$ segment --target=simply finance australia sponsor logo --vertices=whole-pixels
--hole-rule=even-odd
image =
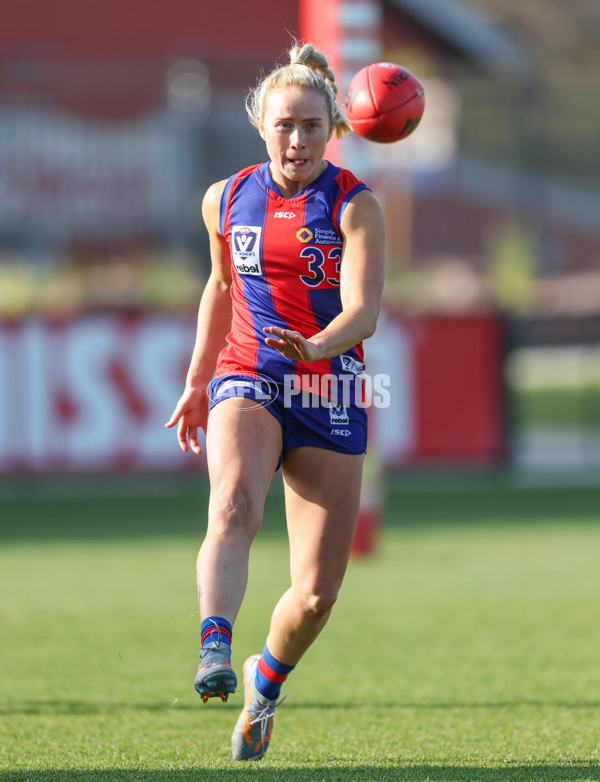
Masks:
[[[231,230],[231,246],[232,260],[236,269],[239,274],[251,275],[257,276],[262,275],[262,271],[260,257],[260,248],[262,227],[258,226],[233,226]]]
[[[347,417],[346,407],[353,405],[364,408],[372,406],[379,408],[386,408],[390,406],[390,390],[391,380],[389,375],[383,374],[370,375],[364,372],[360,375],[350,374],[335,375],[331,374],[316,374],[300,376],[296,374],[284,375],[283,400],[285,408],[299,403],[305,408],[328,407],[330,411],[330,416]],[[338,421],[341,426],[348,421]]]

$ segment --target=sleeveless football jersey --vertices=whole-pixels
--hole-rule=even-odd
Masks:
[[[368,187],[348,171],[329,164],[320,176],[294,198],[286,199],[280,194],[269,173],[268,162],[249,167],[229,178],[223,192],[220,209],[220,231],[230,247],[233,277],[231,290],[233,315],[231,332],[218,360],[216,375],[242,373],[265,376],[282,385],[289,385],[291,375],[302,377],[301,387],[314,387],[314,376],[333,375],[350,382],[364,370],[362,342],[341,356],[314,362],[292,361],[265,344],[264,326],[274,325],[299,331],[306,339],[322,330],[342,309],[340,293],[340,271],[343,241],[339,225],[345,208],[353,195]]]

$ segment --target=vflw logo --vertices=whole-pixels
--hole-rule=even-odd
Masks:
[[[343,404],[330,401],[329,405],[330,419],[330,425],[348,425],[349,421],[349,416],[346,408]]]
[[[232,261],[238,273],[242,274],[258,276],[262,274],[260,255],[260,243],[262,227],[258,226],[232,226],[231,233],[231,243]]]
[[[365,366],[363,363],[346,354],[342,354],[340,357],[342,365],[344,370],[358,376],[363,374]]]

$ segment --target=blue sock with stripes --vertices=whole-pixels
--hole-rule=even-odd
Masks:
[[[276,700],[279,696],[282,684],[286,680],[288,675],[295,667],[295,665],[287,665],[279,661],[270,654],[266,644],[259,660],[256,674],[255,685],[260,694],[271,700]]]
[[[201,624],[201,646],[203,647],[208,644],[221,642],[231,647],[232,633],[232,625],[224,618],[217,616],[212,616],[203,620]]]

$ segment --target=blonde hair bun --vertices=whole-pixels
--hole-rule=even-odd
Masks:
[[[272,89],[291,87],[296,87],[316,90],[324,97],[328,108],[330,124],[336,138],[341,138],[352,130],[344,114],[336,102],[338,91],[334,75],[324,54],[316,50],[312,44],[308,43],[301,45],[295,42],[288,52],[289,63],[275,68],[260,80],[255,88],[251,89],[246,99],[246,108],[251,125],[257,127],[264,115],[266,94]]]

